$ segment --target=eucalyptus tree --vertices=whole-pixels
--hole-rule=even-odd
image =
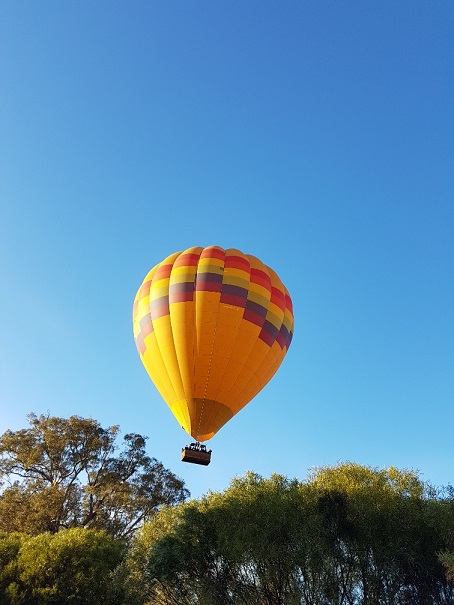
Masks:
[[[96,420],[72,416],[68,419],[50,416],[29,414],[29,428],[16,431],[7,430],[0,438],[0,479],[3,485],[0,495],[0,531],[22,531],[32,534],[47,532],[55,533],[63,528],[80,527],[105,530],[115,537],[128,538],[146,520],[165,504],[175,504],[183,501],[190,495],[183,482],[160,462],[146,454],[146,437],[133,433],[125,435],[121,450],[117,444],[119,433],[119,426],[102,427]]]

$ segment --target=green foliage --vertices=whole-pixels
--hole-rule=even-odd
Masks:
[[[146,439],[138,434],[125,434],[122,452],[117,454],[116,440],[119,430],[116,426],[103,429],[96,420],[73,416],[68,419],[30,414],[30,428],[17,431],[6,431],[0,438],[0,478],[6,486],[0,496],[0,531],[21,531],[36,535],[43,532],[55,533],[63,528],[81,527],[105,530],[113,536],[127,538],[148,518],[164,505],[182,502],[188,495],[184,483],[155,459],[148,456],[145,450]]]
[[[115,577],[115,583],[124,589],[127,595],[126,605],[142,605],[148,602],[152,595],[149,573],[147,568],[148,554],[153,545],[170,533],[182,517],[183,511],[189,504],[182,503],[174,506],[166,506],[159,510],[150,521],[144,524],[136,533],[129,545],[127,556],[116,570]]]
[[[439,555],[440,560],[445,568],[446,575],[448,579],[454,582],[454,486],[448,486],[443,494],[437,510],[434,511],[431,518],[433,527],[435,527],[439,535],[443,537],[444,544],[444,548]]]
[[[100,530],[76,528],[31,536],[19,533],[0,533],[0,605],[61,605],[74,603],[120,605],[451,605],[454,601],[454,493],[452,488],[440,493],[423,483],[415,472],[392,468],[381,470],[348,463],[313,470],[307,481],[290,480],[277,474],[265,479],[253,473],[234,479],[223,493],[209,493],[200,499],[161,507],[135,534],[127,544]],[[7,489],[8,498],[20,493],[24,486],[20,483]],[[130,445],[140,459],[141,442]],[[120,464],[131,458],[131,453],[126,452]]]
[[[5,605],[61,605],[74,603],[114,605],[120,601],[121,593],[117,585],[112,583],[113,570],[117,567],[124,555],[125,545],[103,532],[75,528],[68,530],[63,530],[56,534],[44,533],[34,537],[16,533],[0,534],[0,604]]]
[[[85,605],[110,604],[117,602],[118,596],[113,589],[111,578],[112,572],[119,563],[123,555],[124,547],[122,543],[115,540],[104,532],[74,528],[54,534],[44,533],[24,541],[21,547],[17,562],[19,573],[19,585],[15,598],[10,602],[15,605],[35,605],[84,603]]]
[[[142,579],[140,590],[128,589],[131,603],[152,603],[158,605],[212,605],[222,603],[228,605],[372,605],[447,604],[454,601],[454,588],[445,577],[438,555],[446,546],[447,508],[413,471],[400,471],[394,468],[380,470],[349,463],[315,470],[306,482],[291,481],[277,474],[266,480],[252,473],[234,480],[224,493],[210,493],[199,501],[193,501],[157,515],[136,536],[125,564],[130,573]]]
[[[420,479],[417,473],[412,470],[399,470],[393,467],[380,470],[354,463],[348,462],[333,467],[329,466],[316,468],[311,474],[309,480],[313,485],[320,489],[324,488],[350,494],[367,494],[380,495],[381,499],[387,495],[407,496],[419,499],[423,497],[427,487]]]
[[[446,551],[440,554],[440,559],[446,569],[446,574],[448,579],[454,581],[454,552]]]
[[[20,549],[22,545],[29,537],[26,535],[15,532],[11,533],[0,532],[0,605],[8,605],[13,602],[12,599],[18,590],[20,573],[18,565],[18,558]]]
[[[360,592],[365,603],[411,602],[432,603],[434,598],[442,602],[446,589],[442,570],[437,557],[437,549],[440,545],[439,538],[430,523],[427,515],[431,502],[424,495],[430,491],[413,471],[399,471],[394,468],[379,470],[348,463],[337,467],[320,469],[313,474],[312,482],[322,493],[322,499],[332,498],[334,494],[345,503],[335,525],[337,550],[342,553],[337,562],[338,568],[347,569],[342,575],[343,587],[347,596]],[[335,520],[335,515],[328,509],[328,519]]]

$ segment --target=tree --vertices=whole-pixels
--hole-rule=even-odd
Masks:
[[[149,602],[155,605],[316,605],[448,605],[454,601],[454,585],[447,581],[437,554],[449,547],[445,529],[449,526],[446,505],[411,471],[402,471],[392,468],[381,470],[349,463],[317,469],[304,483],[277,475],[265,479],[253,473],[233,480],[229,488],[221,493],[209,493],[200,500],[161,510],[134,538],[123,569],[133,581],[125,583],[129,592],[127,603],[135,604]]]
[[[148,456],[145,450],[146,438],[136,434],[125,434],[122,452],[118,453],[116,443],[120,427],[102,428],[96,420],[72,416],[68,419],[41,415],[29,414],[30,428],[14,431],[7,430],[0,438],[0,478],[4,486],[0,499],[0,531],[23,531],[33,534],[49,531],[53,534],[63,528],[79,527],[103,529],[115,537],[128,538],[148,518],[162,506],[184,501],[189,494],[182,481],[155,459]]]
[[[116,591],[116,587],[111,580],[113,570],[119,563],[123,555],[124,545],[102,531],[74,528],[60,531],[56,534],[45,533],[31,538],[23,542],[17,560],[17,566],[19,573],[19,579],[14,588],[11,605],[68,605],[79,603],[87,605],[113,605],[119,602],[119,595]]]
[[[444,549],[439,556],[440,560],[444,566],[447,579],[454,582],[454,486],[450,485],[442,489],[440,498],[441,502],[441,509],[442,515],[439,510],[435,511],[436,514],[432,515],[432,523],[435,527],[439,535],[443,537],[444,543]]]
[[[300,484],[275,474],[268,480],[249,472],[243,479],[234,479],[230,487],[223,493],[210,493],[199,501],[193,501],[177,507],[171,511],[163,510],[149,523],[145,524],[133,541],[127,562],[130,575],[142,577],[141,595],[147,595],[149,602],[159,605],[214,605],[221,603],[228,605],[295,605],[300,603],[304,589],[309,596],[315,595],[312,603],[318,603],[319,587],[309,587],[309,577],[303,588],[300,563],[307,571],[311,566],[320,572],[317,543],[319,526],[314,518],[314,501],[308,489],[302,493]],[[314,546],[313,562],[305,561]],[[138,586],[130,584],[130,596],[134,594]],[[146,602],[138,600],[127,600],[132,603]],[[144,590],[146,582],[148,591]]]
[[[446,575],[449,580],[454,580],[454,552],[446,551],[440,554],[440,559],[446,569]]]
[[[344,503],[339,519],[335,524],[340,555],[337,564],[338,569],[343,569],[345,558],[352,563],[346,592],[347,602],[354,602],[359,598],[363,604],[390,603],[448,603],[452,595],[452,587],[447,586],[437,554],[444,542],[440,533],[434,530],[433,517],[441,518],[442,511],[433,489],[422,482],[414,471],[400,470],[393,467],[381,470],[346,462],[335,467],[318,468],[312,475],[310,481],[320,491],[322,500],[335,496]],[[328,521],[333,519],[333,512],[328,509],[324,512]]]
[[[149,550],[157,541],[166,536],[179,521],[183,510],[190,504],[186,502],[172,506],[165,506],[158,511],[152,520],[144,523],[135,534],[128,546],[127,555],[115,572],[114,579],[115,583],[124,589],[127,597],[124,602],[130,605],[141,605],[151,602],[152,596],[154,605],[159,605],[159,600],[156,596],[156,589],[155,582],[150,580],[150,575],[147,569]]]
[[[29,537],[24,534],[16,533],[18,532],[8,533],[0,532],[0,603],[3,605],[8,605],[12,604],[17,593],[20,573],[18,566],[18,557],[21,546]]]

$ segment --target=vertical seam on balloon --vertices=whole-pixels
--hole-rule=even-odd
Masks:
[[[200,251],[196,266],[194,277],[193,286],[193,301],[192,299],[193,320],[192,333],[193,331],[192,350],[192,355],[193,373],[191,397],[193,406],[195,403],[195,395],[196,373],[196,354],[197,332],[197,314],[196,310],[197,300],[197,288],[198,268],[200,261],[204,248],[203,246]],[[191,421],[191,415],[188,408],[188,414]],[[191,437],[192,435],[192,420],[191,422]]]
[[[247,363],[251,356],[255,348],[256,344],[255,342],[254,345],[251,349],[243,365],[243,367],[247,367]],[[271,281],[271,277],[268,271],[268,267],[265,263],[261,263],[263,267],[261,268],[263,268],[270,279]],[[247,257],[250,264],[250,280],[251,278],[251,262],[249,259],[248,255],[244,255]],[[271,293],[270,295],[270,301],[268,301],[268,303],[267,312],[268,312],[271,301]],[[231,393],[231,389],[227,395],[227,397],[229,397]],[[242,389],[238,394],[238,398],[241,393],[244,389]],[[258,378],[255,372],[254,371],[254,375],[258,380]],[[247,402],[241,407],[244,407],[249,402]],[[266,356],[267,357],[268,356],[268,352]],[[238,412],[234,412],[234,414],[236,413]],[[248,383],[250,382],[249,380]]]
[[[196,271],[194,279],[193,309],[193,335],[194,333],[193,342],[193,353],[192,357],[193,361],[193,378],[192,382],[193,386],[193,404],[195,399],[196,379],[196,355],[198,352],[199,346],[197,328],[197,290],[198,268],[200,262],[200,258],[203,251],[203,249],[197,262]]]
[[[161,349],[159,345],[159,341],[156,335],[156,331],[153,325],[153,332],[154,330],[156,344],[161,358],[162,364],[164,367],[167,375],[168,383],[170,386],[173,392],[174,398],[176,398],[176,395],[174,387],[170,378],[170,376],[162,354]],[[152,281],[151,279],[150,283],[148,295],[149,295],[149,307],[151,323],[153,324],[153,320],[151,316],[151,289]]]
[[[208,368],[202,393],[203,394],[201,398],[197,398],[197,401],[201,401],[202,403],[198,416],[195,417],[195,421],[197,428],[197,435],[199,436],[201,426],[204,414],[204,410],[206,401],[212,365],[214,345],[217,326],[217,321],[214,322],[214,328],[211,341],[211,349],[209,357]],[[200,291],[195,288],[195,333],[198,333],[197,326],[198,328],[199,315],[197,312],[199,293],[202,297],[205,294],[206,290],[202,287]],[[206,248],[204,248],[197,263],[197,276],[199,276],[199,266],[202,255]],[[196,368],[194,365],[194,385],[196,385],[196,377],[197,375]],[[199,358],[199,347],[200,343],[197,339],[197,355]],[[216,309],[216,314],[218,317],[219,309],[219,302]],[[203,311],[202,316],[203,318]]]
[[[288,350],[288,346],[287,345],[284,353],[276,357],[271,366],[274,370],[270,373],[268,378],[257,392],[248,402],[252,399],[261,391],[263,387],[267,385],[276,373],[283,361],[286,355]],[[270,357],[272,353],[272,346],[270,346],[269,350],[262,361],[261,367]],[[252,381],[250,379],[244,386],[238,394],[239,399],[241,395],[245,390],[246,391]],[[282,291],[289,293],[279,277],[280,282],[282,286]],[[259,383],[262,382],[258,377],[256,372],[253,372],[253,376],[257,379]],[[250,354],[247,359],[245,365],[247,365],[247,363],[253,353],[254,349],[252,349]],[[284,311],[281,326],[281,328],[284,323],[285,315],[285,309]],[[267,271],[267,274],[271,277],[269,274],[267,265],[264,265]],[[271,299],[270,302],[271,305]]]
[[[161,391],[155,382],[155,385],[159,392],[166,402],[169,394],[173,391],[175,397],[175,393],[161,353],[159,349],[162,364],[164,368],[167,377],[167,381],[163,386],[162,384],[166,397]],[[142,295],[143,296],[147,295],[150,300],[151,294],[151,283],[155,273],[160,266],[160,264],[158,264],[148,273],[143,282],[138,292],[142,289],[145,281],[149,278],[149,282],[148,289],[147,293]],[[150,316],[150,320],[153,326],[153,322],[151,318],[151,300],[148,305],[148,309]],[[141,355],[141,359],[148,374],[149,372],[147,366],[144,361],[143,355]],[[155,336],[156,345],[158,344]],[[170,385],[170,389],[169,391],[168,385]],[[154,380],[152,379],[152,380],[154,384]]]
[[[259,394],[262,390],[271,380],[274,376],[285,358],[285,353],[284,355],[278,356],[271,366],[272,370],[269,375],[268,379],[264,381],[259,379],[255,371],[253,375],[261,385],[256,393],[252,397],[248,398],[248,400],[243,407],[249,403],[255,396]],[[238,394],[238,398],[240,399],[242,393],[247,392],[247,390],[250,386],[252,380],[250,379],[241,390]],[[264,359],[262,363],[263,364],[269,356],[271,352],[271,346],[270,348],[270,352],[268,352]]]
[[[238,252],[240,252],[242,256],[244,256],[247,261],[249,265],[249,288],[247,289],[250,289],[251,277],[251,264],[248,255],[238,250]],[[239,334],[239,328],[241,324],[242,319],[239,324],[238,324],[236,336],[231,348],[231,351],[233,351],[238,340]],[[226,374],[227,366],[228,368],[228,364],[227,362],[225,369],[225,370],[219,382],[219,386],[222,383],[223,379]],[[231,410],[231,409],[228,404],[228,394],[225,401],[225,405]],[[227,250],[226,252],[226,259],[227,257]],[[224,269],[225,267],[225,260],[224,262]],[[224,277],[225,273],[224,273],[223,278],[224,280]],[[219,391],[219,387],[218,385],[218,389]]]
[[[208,370],[204,390],[201,409],[199,416],[197,431],[197,435],[199,435],[205,404],[211,370],[212,364],[214,347],[216,339],[217,327],[217,320],[215,324],[213,336],[211,344],[211,349]],[[224,264],[222,269],[224,273],[225,265],[225,255],[224,257]],[[219,309],[220,301],[217,307],[217,316],[219,313]],[[197,267],[197,273],[198,271],[198,265]],[[200,256],[199,259],[200,262]]]
[[[172,314],[170,310],[170,282],[175,265],[177,261],[182,255],[187,254],[190,250],[194,250],[194,248],[190,248],[180,252],[179,256],[174,260],[171,271],[169,277],[169,283],[168,287],[169,295],[169,322],[172,335],[172,343],[176,360],[177,360],[177,365],[180,371],[179,372],[184,398],[186,402],[186,408],[189,419],[190,426],[189,427],[189,434],[192,434],[192,420],[191,415],[189,411],[188,400],[188,394],[186,391],[184,382],[181,375],[181,368],[180,363],[177,352],[175,341],[175,335],[174,328],[172,320]],[[193,401],[193,392],[189,393]],[[194,345],[194,338],[193,340],[193,347]],[[193,359],[193,366],[194,364],[194,357]],[[195,316],[195,309],[194,314]],[[200,260],[200,254],[199,257]],[[195,286],[194,289],[195,292]],[[194,305],[194,299],[193,302]]]
[[[215,326],[212,343],[211,347],[210,358],[207,375],[205,386],[202,403],[197,430],[197,435],[199,435],[202,418],[204,411],[205,404],[206,400],[206,396],[208,388],[209,379],[211,371],[212,362],[213,356],[214,345],[216,337],[217,327],[216,323]]]
[[[162,362],[167,374],[169,382],[173,391],[174,399],[175,403],[178,399],[176,390],[164,356],[163,356],[160,344],[160,340],[158,336],[159,331],[155,330],[156,336],[156,342],[162,361]],[[170,320],[170,312],[169,315],[169,322],[172,333],[173,334],[172,326]],[[169,294],[170,275],[169,277],[169,283],[167,287],[167,290]],[[151,297],[151,293],[150,296],[150,314],[151,312],[151,301],[152,303]],[[150,285],[150,292],[152,286],[153,280],[152,278]],[[172,269],[175,262],[175,259],[172,263]],[[173,339],[172,340],[173,347],[174,346]],[[153,317],[152,322],[153,324]]]

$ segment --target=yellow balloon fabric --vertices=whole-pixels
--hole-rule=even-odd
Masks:
[[[133,307],[133,329],[137,348],[147,372],[182,427],[197,441],[201,442],[209,439],[265,386],[278,369],[291,343],[294,326],[292,303],[288,292],[275,272],[255,257],[236,250],[211,246],[206,248],[196,247],[170,255],[148,273],[137,293]]]

